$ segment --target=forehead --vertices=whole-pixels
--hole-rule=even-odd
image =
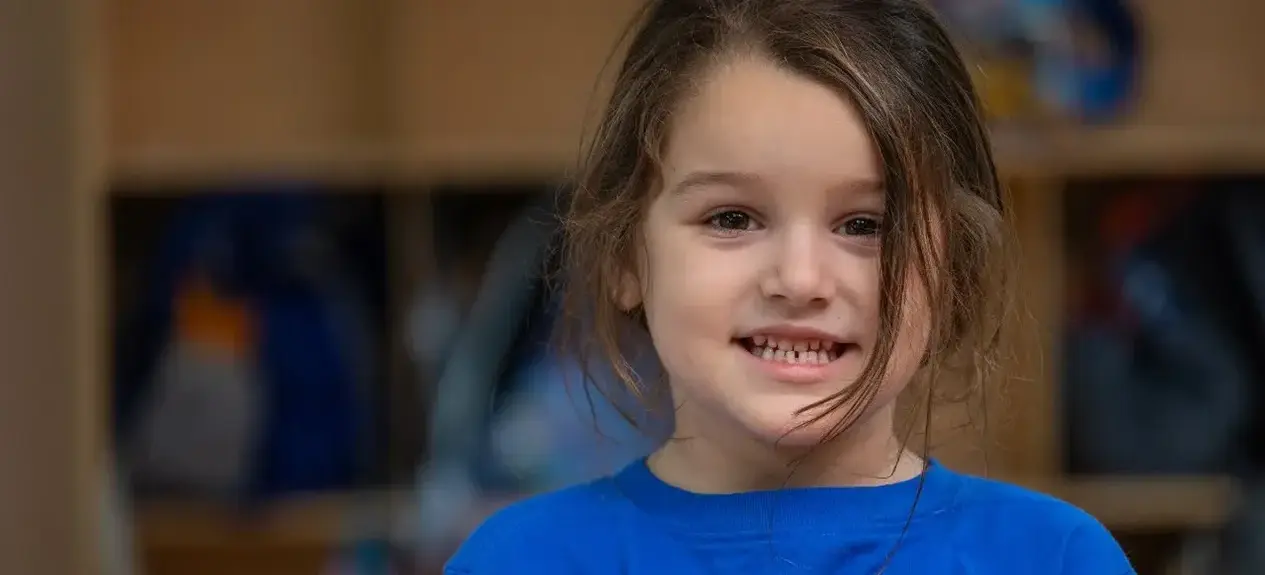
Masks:
[[[738,172],[754,175],[780,186],[834,187],[854,182],[875,182],[881,180],[876,155],[863,120],[852,104],[831,88],[778,67],[757,56],[743,56],[718,64],[699,80],[695,92],[676,109],[663,156],[665,185],[670,187],[679,179],[697,171]]]

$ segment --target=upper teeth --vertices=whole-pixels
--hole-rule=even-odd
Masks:
[[[827,349],[833,346],[833,342],[824,342],[818,339],[798,340],[783,339],[757,335],[752,337],[753,343],[757,346],[766,346],[771,348],[789,351],[801,351]]]
[[[789,363],[826,364],[838,357],[833,342],[820,340],[794,340],[775,338],[764,336],[752,336],[754,345],[750,351],[754,355],[764,359]]]

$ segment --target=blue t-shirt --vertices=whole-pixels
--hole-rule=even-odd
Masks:
[[[884,575],[1120,575],[1135,574],[1117,542],[1099,522],[1080,509],[1046,495],[1007,484],[959,473],[933,462],[922,477],[881,487],[802,488],[720,495],[699,495],[666,484],[650,471],[643,458],[612,477],[526,499],[494,514],[471,535],[446,566],[445,575],[608,574],[639,575],[750,574],[875,575],[887,563]]]

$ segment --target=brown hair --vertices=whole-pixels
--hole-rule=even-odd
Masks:
[[[887,203],[882,244],[880,324],[876,348],[855,385],[805,410],[825,408],[814,420],[847,405],[847,411],[830,434],[840,433],[877,393],[893,352],[911,270],[928,294],[931,335],[919,380],[929,383],[926,397],[964,394],[934,390],[949,379],[974,391],[996,374],[1006,314],[1005,209],[980,105],[964,63],[932,11],[919,0],[659,0],[646,7],[615,82],[610,100],[587,149],[565,220],[563,342],[587,366],[594,353],[604,354],[623,384],[639,396],[661,391],[640,380],[625,356],[627,332],[622,326],[641,312],[620,310],[615,299],[622,275],[634,269],[642,222],[657,186],[659,156],[671,124],[673,110],[715,61],[739,52],[758,54],[786,69],[832,88],[856,107],[867,125],[883,170]],[[961,369],[961,377],[944,377],[947,368]]]

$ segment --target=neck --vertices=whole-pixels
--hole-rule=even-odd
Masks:
[[[678,432],[683,438],[670,440],[649,458],[648,465],[664,482],[698,493],[733,493],[795,487],[882,485],[912,479],[922,472],[925,464],[920,457],[904,449],[893,431],[893,410],[886,409],[854,423],[847,431],[829,441],[811,446],[787,448],[752,439],[731,439],[743,434],[722,432],[709,434],[678,428]]]

